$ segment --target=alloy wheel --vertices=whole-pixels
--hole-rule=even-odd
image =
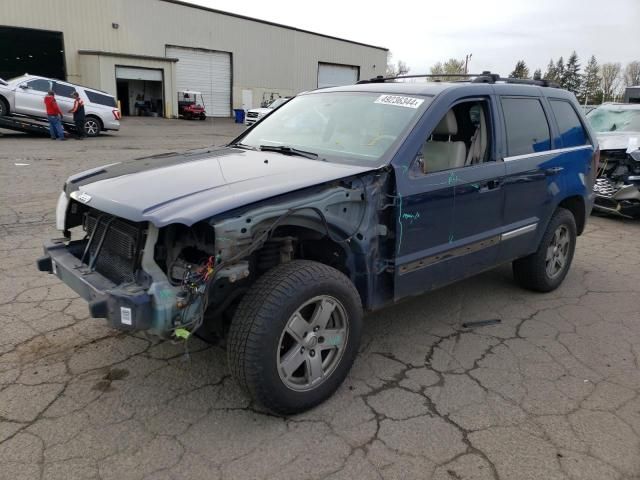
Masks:
[[[85,122],[85,130],[88,135],[92,135],[92,136],[97,134],[99,130],[99,126],[96,120],[90,119]]]
[[[570,240],[569,229],[564,225],[560,225],[555,231],[551,241],[547,249],[545,260],[546,270],[547,276],[552,279],[555,278],[562,273],[567,263],[570,249]]]
[[[349,320],[344,307],[336,298],[326,295],[322,295],[309,300],[296,310],[289,319],[280,338],[277,355],[277,365],[279,374],[282,381],[288,388],[298,391],[307,391],[315,388],[326,380],[337,367],[344,353],[349,333]]]

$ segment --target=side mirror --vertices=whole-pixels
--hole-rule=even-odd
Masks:
[[[19,85],[19,89],[20,88],[24,90],[28,89],[29,88],[27,84],[23,84]]]

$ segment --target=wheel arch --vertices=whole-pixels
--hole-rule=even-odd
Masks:
[[[100,132],[103,131],[104,131],[104,124],[102,120],[98,115],[92,114],[87,114],[85,118],[87,119],[91,118],[96,120],[97,121],[100,128]]]
[[[0,94],[0,102],[2,102],[5,106],[7,109],[7,113],[10,113],[11,111],[11,106],[9,100],[2,94]]]
[[[586,207],[584,198],[579,195],[574,195],[565,198],[559,202],[558,207],[563,208],[571,212],[575,220],[577,236],[583,233],[586,223]]]

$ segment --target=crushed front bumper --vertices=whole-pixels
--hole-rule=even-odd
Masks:
[[[625,184],[621,186],[617,185],[606,177],[599,177],[594,186],[594,193],[596,194],[594,208],[599,211],[629,218],[636,218],[640,217],[640,186],[633,184]]]
[[[147,330],[151,328],[154,314],[152,297],[143,286],[133,283],[117,285],[96,271],[90,270],[88,266],[82,263],[79,258],[87,242],[81,241],[71,241],[64,238],[49,241],[44,246],[45,255],[37,260],[37,266],[39,270],[54,274],[89,303],[89,310],[92,317],[99,318],[106,318],[113,328],[129,331],[134,330]]]

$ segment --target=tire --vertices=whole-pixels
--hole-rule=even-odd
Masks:
[[[352,282],[343,274],[332,267],[312,261],[296,260],[276,267],[257,280],[239,304],[230,327],[227,346],[228,363],[232,374],[244,390],[257,401],[274,412],[287,415],[305,411],[328,399],[345,379],[357,354],[362,328],[362,309],[360,297]],[[325,315],[318,315],[324,308]],[[328,318],[323,328],[319,327]]]
[[[84,128],[86,136],[91,137],[95,137],[99,135],[102,129],[102,124],[100,120],[96,117],[92,116],[86,116],[84,124]]]
[[[529,256],[514,261],[512,265],[515,279],[522,287],[539,292],[549,292],[556,289],[563,281],[569,271],[575,250],[576,240],[576,226],[574,217],[571,212],[563,208],[558,208],[552,217],[541,240],[538,250]]]
[[[0,118],[9,114],[9,106],[7,101],[2,97],[0,97]]]

